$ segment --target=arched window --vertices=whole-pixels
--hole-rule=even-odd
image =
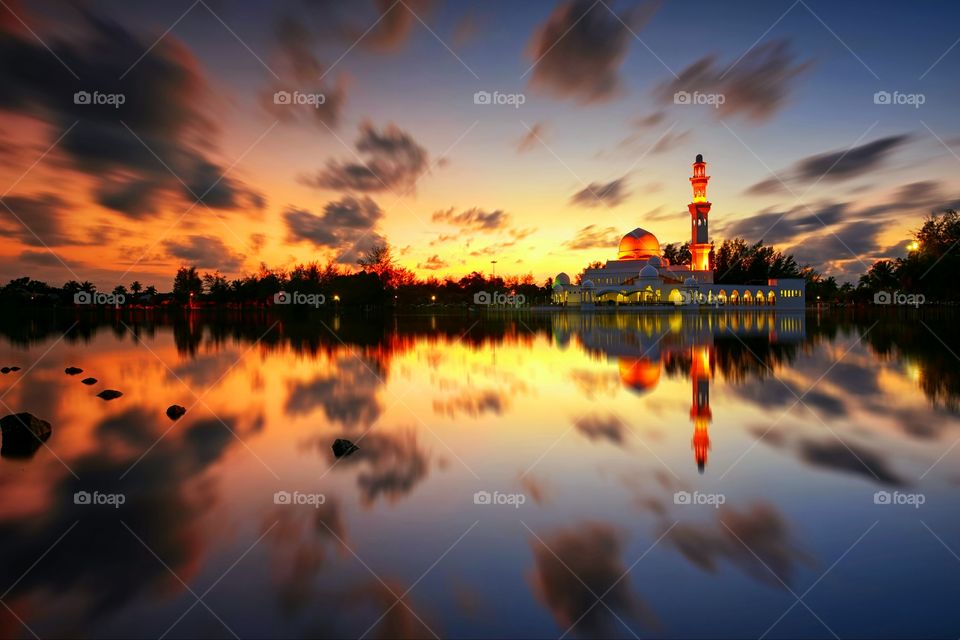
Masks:
[[[748,290],[744,292],[743,297],[743,304],[748,305],[753,304],[753,298],[751,293]]]
[[[733,290],[730,296],[730,304],[734,305],[739,304],[740,300],[739,299],[739,294],[737,290]]]

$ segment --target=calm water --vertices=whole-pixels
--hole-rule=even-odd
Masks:
[[[31,456],[0,460],[1,633],[3,637],[550,637],[956,637],[960,631],[960,515],[956,507],[960,479],[959,340],[952,315],[791,315],[751,312],[725,315],[529,315],[518,317],[329,318],[306,323],[268,317],[216,323],[202,316],[167,323],[135,317],[96,326],[72,318],[4,322],[0,329],[0,365],[23,367],[0,378],[3,414],[28,411],[53,424],[52,437]],[[336,461],[330,446],[340,436],[359,443],[359,452]],[[190,409],[174,423],[163,412],[174,402]],[[77,504],[77,492],[122,504]],[[95,395],[108,387],[125,395],[108,403]],[[80,376],[65,375],[66,366],[82,367]]]

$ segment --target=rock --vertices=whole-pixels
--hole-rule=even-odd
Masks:
[[[0,369],[0,373],[4,374],[8,374],[12,369],[8,367],[3,367],[1,368]]]
[[[83,370],[79,368],[70,366],[65,369],[65,373],[68,375],[76,375],[83,372]]]
[[[95,384],[98,380],[97,379],[92,377],[88,377],[80,381],[86,385],[91,385]]]
[[[359,450],[359,447],[352,443],[350,440],[337,438],[332,446],[333,452],[337,459],[351,454]]]
[[[18,366],[12,366],[14,367],[10,367],[10,371],[16,372],[22,369]]]
[[[29,413],[10,414],[0,419],[0,431],[2,431],[2,448],[0,448],[0,456],[12,458],[30,458],[41,445],[51,434],[51,426],[49,422],[41,420]]]
[[[97,394],[97,396],[107,401],[115,399],[120,397],[124,394],[116,390],[110,389],[106,389]]]
[[[186,412],[186,408],[182,406],[173,404],[166,411],[166,415],[172,420],[176,420],[183,416]]]

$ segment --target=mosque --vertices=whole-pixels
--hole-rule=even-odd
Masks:
[[[801,310],[805,304],[805,282],[802,278],[790,279],[769,279],[766,284],[713,284],[714,273],[710,264],[709,217],[711,205],[705,194],[709,178],[702,155],[697,155],[693,167],[693,175],[690,179],[693,190],[693,201],[687,206],[691,216],[690,265],[674,265],[662,256],[659,240],[651,233],[639,227],[624,235],[619,245],[617,259],[607,261],[602,267],[585,269],[580,284],[572,283],[567,273],[560,273],[554,280],[552,299],[555,305],[591,308],[601,305],[677,306],[684,305],[702,306],[771,307]]]

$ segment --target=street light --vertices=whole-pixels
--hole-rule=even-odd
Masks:
[[[435,302],[436,300],[436,295],[431,295],[431,302]]]

